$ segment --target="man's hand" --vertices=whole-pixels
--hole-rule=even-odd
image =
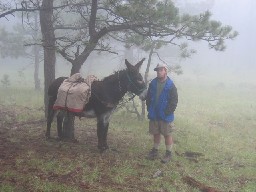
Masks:
[[[166,116],[170,115],[172,112],[168,107],[164,112]]]

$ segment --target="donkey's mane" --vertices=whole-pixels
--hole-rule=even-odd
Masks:
[[[118,79],[119,77],[118,76],[126,71],[125,69],[118,71],[114,71],[113,74],[110,75],[102,79],[102,81],[107,82],[112,82]]]

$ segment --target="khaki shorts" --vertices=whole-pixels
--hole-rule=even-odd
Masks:
[[[154,135],[155,134],[161,134],[165,136],[168,136],[169,135],[174,131],[175,127],[173,122],[169,123],[161,120],[157,121],[154,121],[150,120],[149,123],[149,133]]]

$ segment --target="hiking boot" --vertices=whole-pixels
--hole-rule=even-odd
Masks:
[[[171,151],[166,151],[166,153],[164,157],[162,158],[161,162],[163,163],[167,163],[171,160],[172,154],[171,156]]]
[[[149,160],[155,160],[158,156],[158,149],[152,148],[150,152],[149,153],[146,158]]]

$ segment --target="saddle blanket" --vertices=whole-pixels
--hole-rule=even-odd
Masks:
[[[91,95],[91,86],[93,82],[93,81],[97,80],[96,76],[92,75],[90,75],[86,78],[84,79],[81,75],[80,73],[76,73],[67,79],[63,81],[58,90],[57,98],[53,107],[54,110],[64,109],[69,111],[72,112],[82,112],[84,108],[84,107],[89,101],[89,99]]]

